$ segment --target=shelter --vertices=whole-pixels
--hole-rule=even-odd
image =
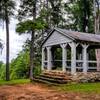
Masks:
[[[100,35],[93,34],[89,33],[85,33],[73,31],[69,31],[65,29],[55,28],[49,33],[49,34],[45,40],[43,41],[42,46],[42,70],[49,70],[49,71],[54,69],[54,67],[57,62],[61,62],[62,65],[58,64],[59,67],[61,67],[62,71],[65,72],[68,70],[69,71],[74,75],[77,71],[82,72],[85,74],[89,71],[100,71],[100,65],[97,69],[97,65],[95,64],[100,63],[96,61],[96,60],[95,53],[95,49],[100,48]],[[61,56],[61,59],[56,59],[55,54],[56,51],[55,50],[56,48],[60,48],[62,53],[61,55],[60,52],[59,52],[56,54]],[[90,50],[93,49],[92,51]]]

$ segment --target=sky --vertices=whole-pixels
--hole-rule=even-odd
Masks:
[[[10,30],[9,28],[10,32],[10,61],[14,58],[16,58],[18,53],[22,50],[22,46],[27,39],[28,38],[30,38],[30,35],[25,34],[23,35],[17,35],[19,34],[15,32],[16,24],[17,24],[17,20],[13,19],[12,21],[11,19],[10,26]],[[4,40],[3,41],[4,49],[3,47],[2,55],[0,55],[0,61],[3,61],[5,64],[6,58],[6,33],[2,26],[0,26],[0,39]]]

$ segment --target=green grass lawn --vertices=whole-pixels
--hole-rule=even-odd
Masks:
[[[28,79],[19,79],[15,80],[12,80],[8,81],[0,80],[0,85],[12,85],[19,84],[30,83],[30,80]]]
[[[82,83],[78,84],[67,84],[54,87],[58,90],[62,91],[66,91],[69,92],[67,91],[77,92],[81,92],[90,93],[95,92],[96,93],[100,93],[100,83]]]
[[[73,92],[80,92],[91,93],[95,93],[93,92],[98,93],[100,93],[100,83],[79,83],[81,84],[78,83],[76,84],[63,84],[56,86],[50,86],[57,90],[62,91],[70,92],[68,91]],[[21,84],[30,83],[30,80],[28,79],[16,79],[18,80],[14,80],[8,81],[0,80],[0,85],[12,85]]]

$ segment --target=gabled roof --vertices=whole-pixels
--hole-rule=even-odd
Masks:
[[[68,37],[73,40],[77,40],[75,41],[79,40],[80,41],[91,42],[100,43],[100,35],[88,33],[79,32],[75,31],[71,31],[64,29],[58,28],[54,28],[49,34],[45,40],[43,41],[42,46],[51,35],[54,31],[57,31],[62,34],[66,36],[67,37]]]
[[[74,39],[83,41],[94,42],[99,42],[100,44],[100,35],[88,33],[79,32],[75,31],[69,31],[65,29],[56,28],[56,30],[58,30],[69,36],[73,37]]]

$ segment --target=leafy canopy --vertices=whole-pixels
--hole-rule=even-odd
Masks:
[[[73,1],[75,0],[69,0],[69,2],[65,4],[65,9],[68,13],[68,20],[69,18],[68,24],[69,22],[68,26],[71,30],[72,29],[80,31],[85,32],[87,31],[86,28],[87,26],[88,28],[88,32],[93,32],[93,28],[94,30],[93,25],[93,21],[94,23],[93,16],[93,0],[79,0]]]
[[[15,11],[16,4],[14,0],[0,0],[0,20],[1,20],[5,21],[5,16],[6,16],[5,11],[7,8],[8,16],[9,18],[14,15],[14,11]],[[6,2],[5,3],[5,1],[6,1]]]
[[[37,19],[33,22],[32,20],[28,20],[18,23],[16,28],[16,32],[18,32],[20,34],[24,33],[28,33],[32,31],[33,30],[37,30],[44,29],[46,27],[46,23],[45,23],[41,20]]]

